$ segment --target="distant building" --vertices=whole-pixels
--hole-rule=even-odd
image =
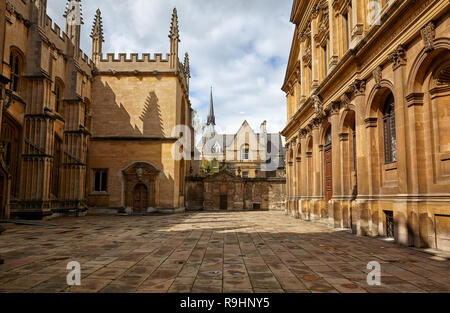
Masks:
[[[285,151],[282,143],[280,134],[267,133],[266,122],[262,122],[259,133],[254,132],[246,120],[236,134],[218,134],[215,129],[216,123],[213,99],[211,90],[210,107],[204,133],[196,148],[200,153],[199,168],[200,172],[187,177],[186,188],[186,209],[191,210],[221,210],[225,211],[240,210],[285,210],[285,198],[286,182],[284,166]],[[201,165],[208,161],[215,165],[201,172]]]
[[[226,168],[231,172],[240,177],[249,178],[276,176],[284,172],[284,165],[285,149],[282,143],[282,139],[280,133],[267,133],[266,124],[265,120],[261,125],[259,133],[256,133],[245,120],[236,134],[220,134],[215,131],[216,121],[212,92],[211,90],[210,103],[210,107],[204,132],[200,141],[197,146],[201,159],[209,161],[216,160],[220,162],[220,168]]]

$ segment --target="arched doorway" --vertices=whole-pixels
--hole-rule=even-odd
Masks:
[[[145,213],[150,208],[155,209],[159,207],[159,175],[160,171],[152,165],[146,162],[136,162],[131,165],[122,171],[124,178],[124,199],[125,201],[124,206],[136,212]]]
[[[141,212],[146,212],[146,211],[149,206],[149,201],[148,189],[146,185],[141,183],[140,183],[135,186],[133,193],[134,198],[133,207],[134,211]]]

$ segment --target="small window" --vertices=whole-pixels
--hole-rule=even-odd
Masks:
[[[55,95],[56,99],[55,106],[55,111],[59,113],[61,112],[62,104],[62,99],[63,91],[61,85],[58,83],[56,83],[55,88]]]
[[[97,169],[95,170],[94,171],[94,192],[106,192],[107,190],[107,170],[105,169]]]
[[[243,172],[242,175],[243,178],[249,178],[249,172]]]
[[[268,140],[267,145],[267,153],[271,153],[272,151],[272,141],[270,140]]]
[[[323,59],[324,65],[324,77],[328,76],[327,75],[328,69],[328,46],[326,45],[324,46],[323,47],[323,53],[324,61]]]
[[[244,148],[242,152],[242,159],[245,160],[249,160],[249,150],[248,148]]]
[[[345,22],[345,29],[346,33],[345,34],[346,36],[345,41],[346,45],[346,49],[347,51],[350,47],[350,29],[348,13],[347,13],[343,15]]]
[[[22,60],[18,52],[14,50],[13,49],[10,53],[10,66],[11,78],[10,87],[12,91],[17,92],[19,89],[19,83],[22,67]]]

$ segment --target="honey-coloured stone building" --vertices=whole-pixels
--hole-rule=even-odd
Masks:
[[[397,242],[405,245],[450,250],[450,2],[446,0],[382,0],[376,1],[354,0],[294,0],[290,20],[296,26],[283,88],[287,97],[287,125],[283,131],[287,144],[287,173],[288,213],[303,219],[323,219],[338,228],[350,228],[358,235],[394,237]]]
[[[0,218],[51,218],[62,214],[85,215],[89,207],[127,210],[143,213],[160,209],[179,210],[184,209],[184,179],[190,165],[188,159],[176,160],[172,155],[172,149],[183,134],[173,131],[174,125],[183,125],[190,129],[192,112],[189,96],[190,65],[187,53],[180,58],[179,51],[180,40],[177,10],[173,11],[169,35],[169,54],[117,55],[104,53],[102,47],[104,40],[101,12],[97,10],[92,31],[92,59],[80,50],[80,39],[83,20],[78,0],[68,2],[65,14],[67,23],[65,33],[47,15],[47,0],[0,0],[0,56],[2,63],[0,70],[1,95],[0,172]],[[183,147],[187,151],[193,148]]]

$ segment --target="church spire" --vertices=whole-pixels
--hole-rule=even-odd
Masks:
[[[212,91],[212,87],[211,86],[210,101],[210,107],[209,114],[207,118],[207,124],[208,126],[211,125],[215,126],[216,125],[214,112],[213,97]]]

